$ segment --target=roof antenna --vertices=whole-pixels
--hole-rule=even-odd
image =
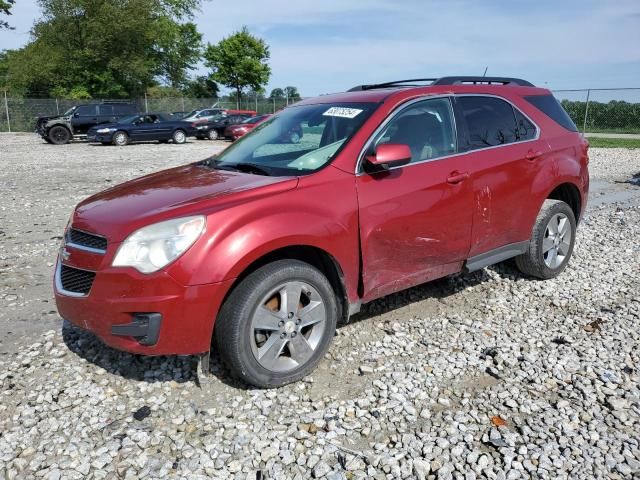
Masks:
[[[482,77],[485,77],[488,69],[488,66],[486,66],[483,74]]]

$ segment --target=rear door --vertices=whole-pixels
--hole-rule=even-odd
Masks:
[[[179,123],[174,121],[169,121],[161,116],[159,115],[153,115],[153,135],[155,140],[164,140],[171,139],[174,130]]]
[[[116,118],[114,114],[114,109],[113,105],[107,104],[98,105],[98,123],[116,123]]]
[[[370,174],[360,171],[356,179],[358,197],[364,290],[365,301],[455,272],[460,270],[470,248],[473,193],[468,175],[470,156],[458,154],[454,117],[450,97],[440,97],[415,101],[401,108],[387,123],[383,123],[367,147],[366,154],[373,153],[377,145],[388,143],[409,145],[412,153],[411,163],[385,172]]]
[[[538,128],[530,119],[504,98],[485,95],[461,95],[455,97],[463,148],[470,159],[470,170],[473,188],[473,223],[472,242],[469,257],[484,253],[500,247],[528,240],[530,236],[530,226],[524,220],[536,174],[549,151],[548,145],[538,138]]]

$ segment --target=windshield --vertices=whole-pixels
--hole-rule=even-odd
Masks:
[[[65,112],[64,111],[63,116],[67,116],[72,114],[75,110],[78,107],[74,106],[73,106]]]
[[[213,168],[239,170],[266,175],[287,176],[308,174],[318,170],[330,162],[377,107],[377,103],[337,103],[333,104],[318,104],[289,107],[259,124],[249,133],[218,155],[211,158],[208,163]]]

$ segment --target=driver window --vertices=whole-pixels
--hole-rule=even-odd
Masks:
[[[456,142],[452,107],[449,98],[437,98],[418,102],[403,110],[395,116],[379,134],[374,142],[374,147],[386,143],[409,145],[412,155],[411,163],[434,159],[456,153]]]

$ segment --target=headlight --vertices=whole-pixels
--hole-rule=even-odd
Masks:
[[[164,267],[179,257],[191,247],[201,234],[204,229],[206,221],[204,216],[193,216],[175,219],[154,224],[137,230],[126,239],[119,248],[111,266],[131,266],[143,273],[152,273]]]
[[[107,133],[112,132],[116,130],[115,128],[102,128],[97,130],[97,133]]]

